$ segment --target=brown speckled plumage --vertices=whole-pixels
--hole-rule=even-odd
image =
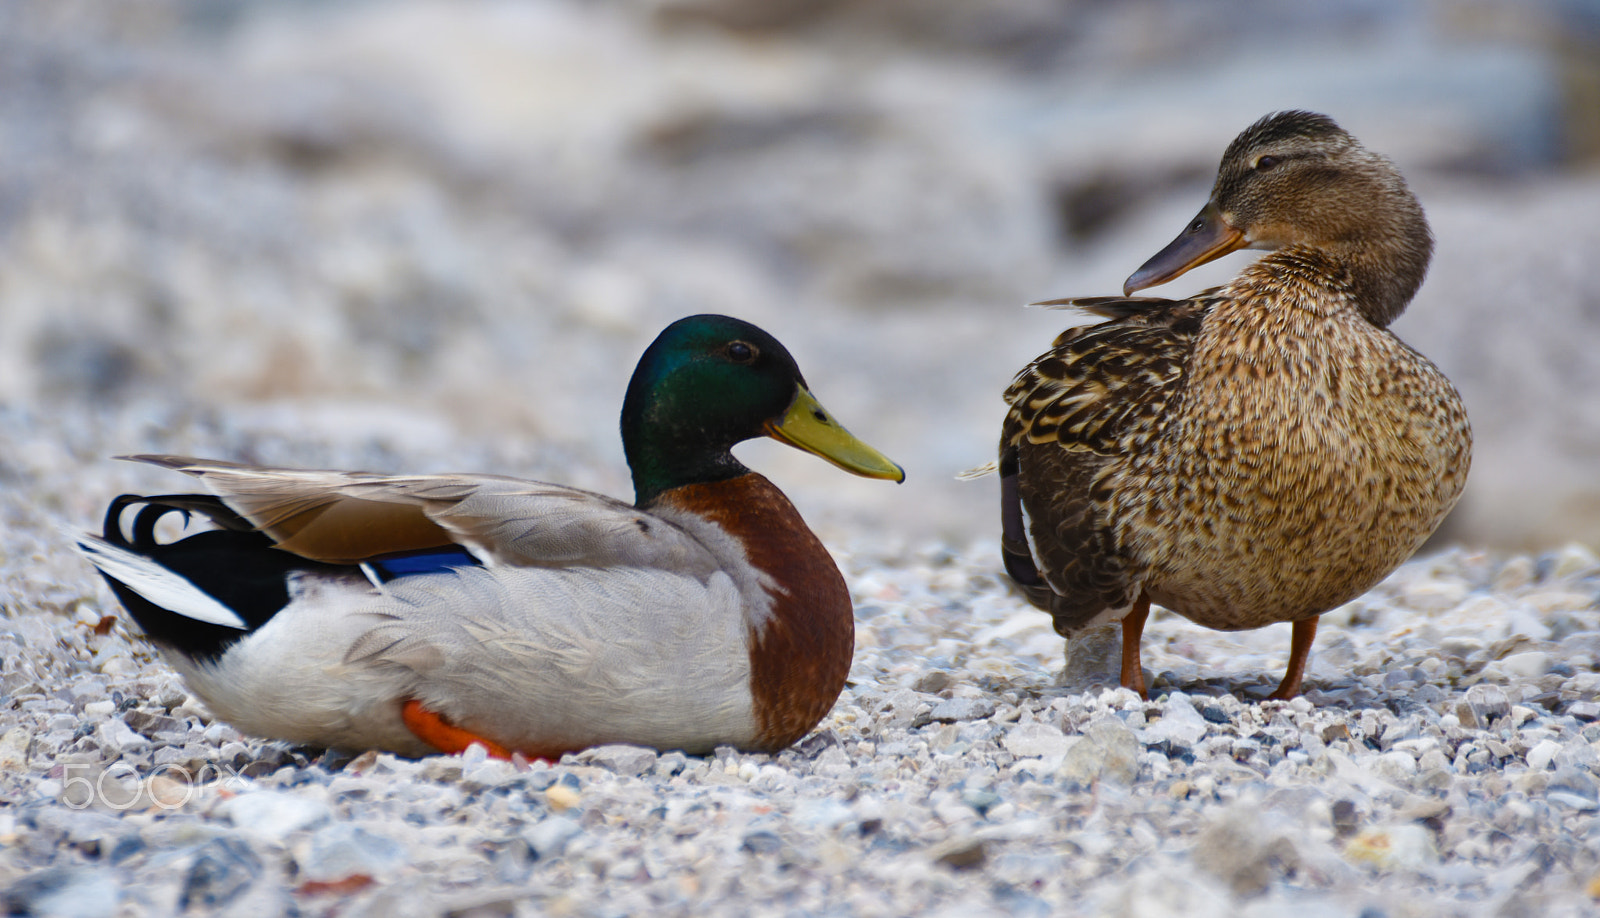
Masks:
[[[1051,612],[1061,634],[1120,618],[1124,627],[1124,684],[1143,692],[1136,642],[1150,600],[1210,628],[1233,630],[1297,621],[1289,672],[1275,697],[1295,695],[1317,616],[1367,591],[1420,547],[1460,496],[1470,460],[1471,432],[1458,393],[1436,367],[1385,329],[1422,283],[1432,243],[1421,208],[1389,161],[1367,151],[1324,116],[1290,111],[1261,120],[1229,145],[1210,201],[1188,230],[1129,279],[1127,292],[1162,282],[1240,246],[1274,249],[1227,284],[1183,301],[1134,296],[1056,301],[1109,317],[1105,323],[1070,329],[1012,382],[1000,447],[1007,569],[1033,603]]]

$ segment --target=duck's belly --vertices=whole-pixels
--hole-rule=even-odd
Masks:
[[[377,749],[419,757],[436,751],[413,735],[401,720],[401,705],[415,686],[412,674],[397,668],[351,670],[342,663],[347,649],[365,629],[365,623],[322,605],[313,610],[291,605],[254,633],[237,642],[219,660],[200,662],[180,654],[164,654],[194,692],[218,718],[246,734],[307,745],[358,751]]]
[[[1396,341],[1388,363],[1395,375],[1378,385],[1356,373],[1251,375],[1234,378],[1235,398],[1203,414],[1182,417],[1173,436],[1129,464],[1117,492],[1141,497],[1136,510],[1118,515],[1120,538],[1151,600],[1208,627],[1230,631],[1316,616],[1364,593],[1415,552],[1456,502],[1465,479],[1471,437],[1455,390],[1432,366]]]
[[[1155,534],[1143,580],[1151,600],[1207,627],[1225,630],[1244,629],[1319,615],[1363,594],[1414,553],[1435,526],[1433,515],[1363,512],[1351,505],[1349,517],[1317,514],[1304,507],[1288,508],[1257,493],[1240,501],[1253,506],[1214,511],[1207,515],[1174,515],[1173,525]]]
[[[704,584],[692,578],[528,570],[526,578],[480,568],[391,582],[383,594],[348,580],[306,585],[308,592],[212,665],[173,658],[192,690],[221,718],[247,733],[313,745],[355,750],[377,748],[414,756],[436,752],[411,734],[400,717],[403,702],[414,698],[452,723],[509,748],[548,757],[612,741],[704,753],[719,744],[747,745],[756,739],[746,632],[738,592],[724,575]]]
[[[754,743],[758,732],[750,683],[749,631],[739,590],[724,573],[707,580],[648,571],[572,572],[527,571],[521,578],[474,571],[465,573],[485,588],[471,615],[456,615],[427,629],[428,639],[443,652],[439,665],[421,670],[415,697],[459,725],[513,748],[547,756],[607,743],[624,743],[701,753],[723,744],[745,747]]]

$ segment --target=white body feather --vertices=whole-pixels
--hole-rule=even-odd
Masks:
[[[704,582],[668,572],[623,570],[606,572],[472,568],[393,580],[380,592],[361,578],[300,577],[290,605],[211,664],[170,652],[167,657],[214,712],[243,731],[311,744],[357,749],[385,748],[416,756],[433,751],[410,734],[400,719],[399,701],[412,697],[459,726],[492,725],[494,735],[518,747],[566,749],[620,741],[696,751],[756,735],[749,683],[748,631],[739,594],[727,574],[715,573]]]
[[[263,529],[321,502],[329,519],[380,503],[417,506],[486,564],[401,577],[376,587],[353,565],[347,575],[304,572],[290,576],[290,602],[264,625],[234,643],[216,660],[201,660],[167,648],[164,655],[218,716],[248,733],[347,749],[382,748],[416,756],[432,752],[401,721],[401,704],[412,697],[456,726],[489,733],[509,748],[563,750],[617,741],[706,753],[717,744],[751,745],[758,735],[751,691],[750,642],[772,615],[771,584],[721,528],[691,515],[655,516],[606,497],[555,485],[478,476],[388,477],[191,465],[185,468]],[[151,601],[180,614],[219,625],[230,611],[151,560],[93,537],[82,538],[85,554],[93,563]]]

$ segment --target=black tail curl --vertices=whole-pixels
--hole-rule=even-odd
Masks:
[[[200,621],[156,605],[124,583],[102,573],[120,601],[152,641],[202,661],[218,659],[232,645],[266,623],[289,603],[289,578],[294,572],[312,570],[344,571],[349,569],[307,560],[275,548],[272,540],[217,498],[209,495],[183,494],[145,496],[128,494],[113,499],[105,517],[103,538],[111,544],[143,556],[183,578],[237,614],[246,623],[246,630]],[[169,513],[180,513],[186,525],[196,514],[207,519],[217,527],[165,543],[159,541],[155,528]],[[127,532],[123,529],[129,507],[139,507]]]

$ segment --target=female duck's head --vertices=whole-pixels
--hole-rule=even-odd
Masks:
[[[1209,201],[1182,234],[1126,280],[1127,294],[1169,281],[1193,268],[1240,248],[1271,249],[1303,245],[1323,252],[1343,266],[1363,314],[1376,325],[1385,326],[1402,312],[1423,280],[1432,253],[1432,238],[1422,208],[1391,161],[1367,149],[1326,115],[1301,111],[1288,111],[1267,116],[1238,135],[1224,153]]]
[[[794,359],[778,340],[750,323],[720,315],[696,315],[674,322],[657,337],[639,361],[624,399],[621,424],[624,450],[633,475],[637,504],[644,507],[662,492],[682,485],[723,480],[749,471],[729,451],[736,443],[766,435],[819,456],[856,475],[903,481],[904,470],[840,426],[813,398]]]

